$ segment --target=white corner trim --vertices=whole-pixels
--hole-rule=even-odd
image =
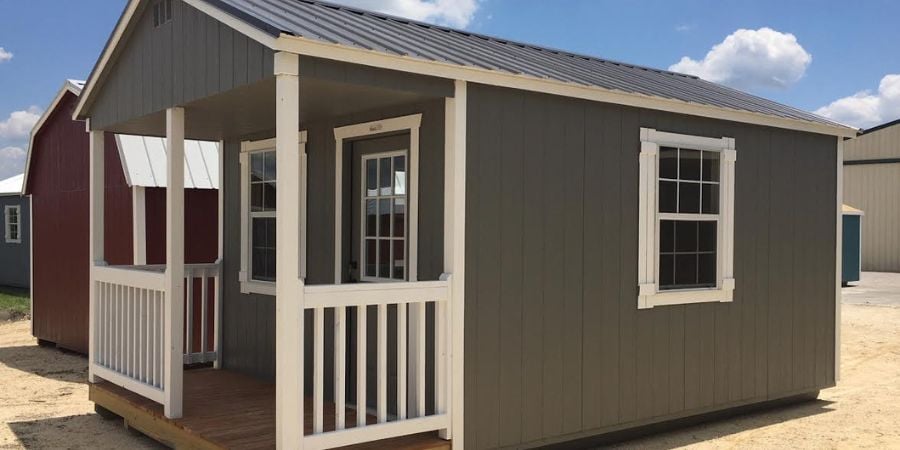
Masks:
[[[417,272],[418,232],[418,177],[419,135],[422,113],[338,127],[334,129],[335,145],[335,191],[334,252],[335,257],[334,266],[334,284],[341,284],[342,276],[342,261],[343,199],[341,194],[343,190],[343,155],[344,141],[359,138],[385,133],[408,130],[410,134],[409,155],[408,198],[409,203],[408,208],[409,225],[408,236],[408,246],[407,281],[418,281]]]
[[[734,166],[736,159],[735,139],[729,137],[713,138],[664,132],[648,128],[640,128],[641,143],[639,177],[638,281],[639,285],[638,308],[645,309],[657,306],[706,302],[732,302],[735,285],[733,268],[734,192]],[[715,288],[672,290],[660,290],[658,285],[659,223],[661,218],[682,217],[686,218],[701,217],[708,219],[716,219],[718,223],[717,254],[717,284]],[[720,152],[720,174],[719,215],[700,214],[662,214],[658,212],[658,155],[660,146],[668,146]]]
[[[240,205],[240,235],[241,243],[239,279],[241,294],[248,294],[252,293],[272,296],[276,296],[276,283],[256,280],[252,280],[250,274],[250,244],[249,200],[250,193],[249,184],[249,155],[254,152],[263,151],[275,151],[275,138],[241,142],[239,161],[240,165]],[[302,232],[300,238],[301,256],[300,265],[301,277],[305,279],[306,273],[306,217],[307,161],[306,145],[308,134],[307,130],[300,130],[298,134],[298,144],[301,155],[301,165],[300,172],[302,176],[301,189],[301,197],[299,201]]]

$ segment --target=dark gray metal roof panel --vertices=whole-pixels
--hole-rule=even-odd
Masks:
[[[425,60],[478,68],[630,93],[756,113],[835,126],[844,126],[818,115],[688,75],[629,64],[457,30],[314,0],[205,0],[210,3],[244,20],[249,24],[274,36],[283,33],[319,41]]]

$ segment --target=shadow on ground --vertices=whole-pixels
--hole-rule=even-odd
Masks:
[[[43,347],[35,345],[25,345],[13,347],[0,347],[0,365],[26,372],[43,377],[66,382],[87,383],[87,359],[80,355],[50,347]]]
[[[668,449],[703,443],[707,441],[792,420],[815,416],[834,411],[831,406],[834,402],[816,399],[800,402],[738,415],[696,424],[640,438],[616,443],[615,448]]]
[[[25,448],[32,449],[66,448],[85,449],[142,448],[166,448],[143,435],[130,436],[126,433],[122,433],[120,429],[124,426],[121,419],[105,419],[97,414],[87,414],[27,421],[13,422],[7,424]]]

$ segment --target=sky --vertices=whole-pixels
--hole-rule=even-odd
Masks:
[[[823,1],[799,0],[455,0],[337,0],[342,3],[485,34],[630,63],[689,73],[816,113],[862,129],[900,118],[900,28],[895,23],[900,14],[900,2],[891,0]],[[86,79],[127,1],[123,0],[0,0],[0,180],[23,172],[29,132],[67,78]]]

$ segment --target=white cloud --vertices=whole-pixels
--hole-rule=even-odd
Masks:
[[[688,32],[693,30],[694,26],[686,24],[682,24],[675,27],[675,31],[680,32]]]
[[[814,111],[818,114],[839,122],[862,128],[867,128],[900,118],[900,74],[888,74],[881,79],[877,92],[868,91],[862,91],[850,96],[838,99]]]
[[[17,139],[27,137],[31,130],[40,117],[41,110],[37,106],[33,106],[25,110],[12,112],[5,121],[0,121],[0,138],[9,139]]]
[[[470,24],[479,6],[479,0],[337,0],[337,2],[346,5],[416,20],[463,28]]]
[[[695,75],[707,80],[743,89],[766,88],[785,88],[801,79],[812,60],[812,56],[799,43],[793,34],[781,32],[765,27],[757,30],[739,29],[714,46],[701,61],[685,56],[677,63],[670,66],[669,70]]]
[[[10,52],[6,50],[2,47],[0,47],[0,63],[2,63],[8,61],[12,59],[14,55]]]
[[[25,165],[26,153],[24,149],[10,146],[0,149],[0,181],[22,173]]]

